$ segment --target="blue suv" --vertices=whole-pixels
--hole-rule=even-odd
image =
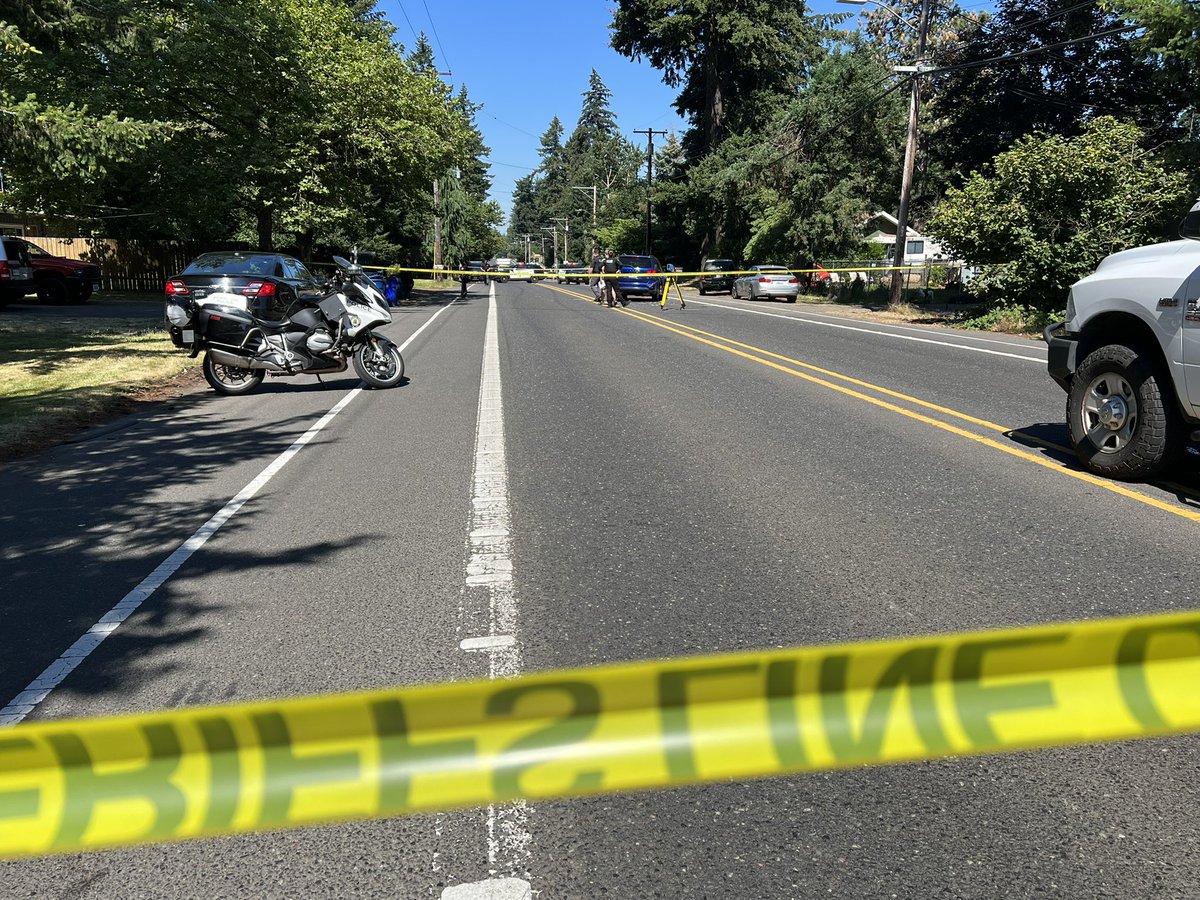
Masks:
[[[623,302],[633,295],[644,296],[653,301],[659,301],[665,280],[660,277],[643,277],[646,275],[660,272],[659,260],[652,256],[622,255],[618,258],[621,276],[616,279],[616,288],[618,295]]]

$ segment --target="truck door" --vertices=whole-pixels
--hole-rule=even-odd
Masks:
[[[1196,269],[1182,284],[1180,301],[1183,308],[1182,347],[1182,357],[1187,396],[1186,401],[1196,409],[1200,409],[1200,269]],[[1160,299],[1160,305],[1166,301]]]

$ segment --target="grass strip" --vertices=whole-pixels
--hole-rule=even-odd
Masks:
[[[140,318],[64,316],[33,313],[25,316],[0,318],[0,460],[13,459],[61,441],[89,427],[136,408],[137,403],[174,397],[198,383],[198,360],[192,360],[172,346],[163,325]]]

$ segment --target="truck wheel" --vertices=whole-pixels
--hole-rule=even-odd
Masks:
[[[37,282],[36,286],[38,298],[42,302],[54,305],[62,305],[67,301],[68,293],[67,284],[59,278],[44,278]]]
[[[1100,347],[1087,356],[1075,374],[1067,400],[1067,420],[1070,440],[1083,466],[1091,472],[1107,477],[1127,479],[1147,478],[1167,468],[1177,461],[1184,449],[1184,426],[1168,376],[1152,357],[1124,345],[1114,344]]]
[[[93,293],[91,285],[78,285],[72,287],[69,292],[69,302],[72,304],[81,304],[86,303]]]

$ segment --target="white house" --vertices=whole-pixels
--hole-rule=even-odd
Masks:
[[[949,257],[941,245],[910,227],[907,231],[906,240],[907,245],[901,265],[921,265],[932,260],[943,260]],[[886,245],[889,249],[889,258],[896,239],[898,219],[886,212],[880,211],[873,214],[864,223],[869,227],[871,223],[879,222],[878,229],[865,237],[867,241]]]

